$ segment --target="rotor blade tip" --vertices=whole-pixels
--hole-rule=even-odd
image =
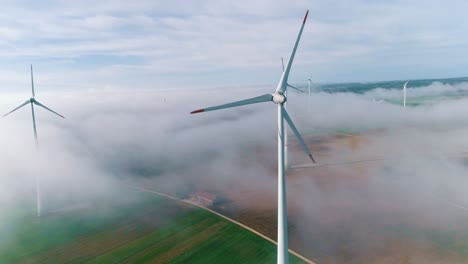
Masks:
[[[306,22],[309,11],[308,9],[307,11],[303,21],[303,24],[307,23]]]
[[[196,110],[189,113],[192,114],[201,113],[205,111],[204,109],[198,109],[200,110]]]
[[[309,154],[309,156],[315,165],[315,163],[316,163],[314,158],[313,158],[312,154]]]

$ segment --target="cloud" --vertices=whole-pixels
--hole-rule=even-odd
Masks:
[[[259,1],[246,5],[242,2],[222,1],[205,1],[194,4],[185,2],[157,3],[153,1],[140,1],[137,5],[119,1],[104,4],[86,1],[72,4],[61,1],[49,1],[38,3],[4,3],[0,34],[2,38],[0,56],[4,62],[0,67],[0,72],[21,71],[31,62],[55,77],[45,86],[50,87],[60,87],[62,83],[52,81],[60,76],[70,76],[69,85],[79,89],[82,78],[73,78],[79,74],[85,76],[87,80],[109,81],[110,85],[131,88],[133,83],[143,78],[148,80],[143,85],[147,88],[157,88],[167,86],[182,86],[189,81],[192,85],[215,86],[229,84],[275,84],[278,78],[279,58],[289,55],[303,15],[306,9],[310,9],[309,21],[305,29],[290,80],[301,80],[312,74],[317,81],[329,81],[421,78],[464,75],[465,62],[461,59],[467,40],[464,36],[464,2],[456,1],[449,6],[434,2],[411,1],[371,2],[362,0],[351,4],[344,1],[320,2],[298,1],[293,4],[267,1]],[[109,63],[99,64],[81,58],[106,55]],[[121,57],[134,58],[128,61],[116,59]],[[20,78],[13,87],[20,87]]]

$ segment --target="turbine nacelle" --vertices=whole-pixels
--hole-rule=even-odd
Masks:
[[[286,96],[282,93],[280,92],[276,92],[272,94],[272,101],[276,104],[282,104],[286,102],[287,100]]]
[[[35,103],[37,101],[33,98],[30,98],[29,102],[31,103]]]

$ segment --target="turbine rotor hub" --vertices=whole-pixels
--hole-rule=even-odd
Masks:
[[[30,98],[29,102],[30,100],[30,103],[34,103],[35,101],[35,99],[34,98]]]
[[[273,96],[272,101],[276,104],[282,104],[286,102],[287,100],[286,96],[283,94],[279,92],[275,92],[275,93],[271,95]]]

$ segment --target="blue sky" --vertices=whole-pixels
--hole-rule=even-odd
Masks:
[[[274,0],[234,1],[215,0],[197,1],[73,1],[4,1],[0,18],[0,88],[5,89],[22,89],[29,84],[29,64],[34,63],[36,84],[43,89],[170,88],[276,84],[281,70],[280,57],[289,55],[305,11],[310,10],[309,17],[291,74],[290,80],[296,84],[310,76],[318,82],[365,81],[468,76],[468,24],[465,15],[468,3],[460,0],[446,1],[372,1],[366,0],[278,1]]]

